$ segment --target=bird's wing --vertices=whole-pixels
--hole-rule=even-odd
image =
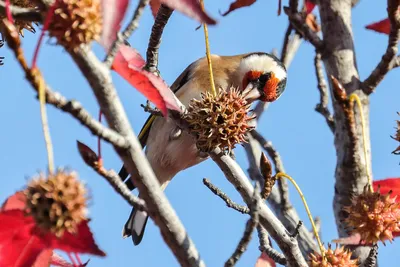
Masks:
[[[189,80],[191,75],[191,71],[194,67],[195,64],[197,64],[197,61],[189,65],[181,74],[175,81],[170,88],[176,94]],[[145,148],[151,127],[156,117],[155,115],[150,115],[144,124],[138,136],[140,144],[141,144],[142,148]],[[129,175],[128,171],[126,170],[124,166],[122,166],[121,171],[120,169],[119,175],[122,180],[125,180]],[[134,185],[129,178],[126,183],[129,189],[132,190],[134,189]]]
[[[188,81],[190,79],[191,71],[196,63],[197,62],[194,62],[185,69],[181,74],[175,81],[170,88],[176,94]],[[149,134],[151,126],[156,117],[155,115],[150,115],[144,124],[139,134],[139,141],[143,148],[146,146],[147,141]]]

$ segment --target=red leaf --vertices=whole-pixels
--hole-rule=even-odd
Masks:
[[[252,5],[253,4],[257,1],[255,0],[237,0],[231,4],[229,8],[225,13],[224,13],[220,15],[225,16],[227,15],[233,11],[240,8]]]
[[[102,0],[103,20],[103,27],[102,31],[101,44],[106,48],[107,52],[116,38],[121,25],[121,21],[122,21],[125,15],[129,2],[129,0]]]
[[[166,117],[168,109],[180,111],[179,102],[173,93],[162,79],[149,72],[142,69],[145,64],[144,60],[136,50],[125,45],[122,45],[114,60],[112,67],[114,70],[126,80],[149,100],[153,102],[161,111]]]
[[[389,34],[391,29],[391,27],[389,19],[388,18],[383,20],[382,20],[378,22],[370,24],[365,27],[368,29],[373,30],[380,33]]]
[[[3,204],[0,210],[1,211],[3,211],[15,209],[21,210],[25,209],[25,200],[26,198],[23,192],[22,191],[18,191],[13,195],[8,198]]]
[[[161,0],[151,0],[150,2],[150,6],[153,16],[156,17],[158,11],[160,6],[161,6]]]
[[[107,255],[101,250],[99,248],[95,242],[92,234],[88,226],[88,221],[83,221],[78,225],[76,234],[72,234],[66,231],[61,238],[57,238],[54,234],[50,233],[45,234],[43,237],[48,246],[54,249],[59,249],[64,251],[68,253],[86,253],[101,256]]]
[[[265,253],[263,252],[257,260],[255,267],[276,267],[276,263]]]
[[[377,191],[379,186],[381,194],[386,194],[391,190],[393,191],[392,196],[393,196],[397,195],[398,197],[396,199],[397,202],[400,201],[400,178],[390,178],[382,180],[374,181],[373,182],[373,187],[374,191]]]
[[[24,211],[20,210],[9,210],[0,212],[0,266],[12,266],[16,267],[31,266],[33,265],[38,255],[45,249],[45,245],[40,238],[32,234],[35,227],[35,223],[32,217],[28,216],[25,216]]]
[[[316,5],[316,4],[308,0],[307,2],[307,0],[305,1],[305,5],[306,13],[308,14],[312,12]]]
[[[45,267],[43,266],[49,267],[51,262],[53,251],[50,249],[46,249],[42,251],[36,259],[36,260],[32,267]]]
[[[203,11],[198,0],[157,0],[169,7],[182,13],[202,23],[204,23],[212,25],[216,24],[216,21]]]

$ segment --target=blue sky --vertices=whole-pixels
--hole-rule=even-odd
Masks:
[[[333,137],[321,115],[313,110],[319,99],[313,65],[314,50],[310,44],[303,42],[289,70],[287,89],[281,98],[270,106],[261,119],[260,132],[274,143],[281,154],[288,174],[294,177],[304,192],[314,216],[320,216],[322,220],[322,239],[326,243],[337,237],[332,208],[335,160]],[[106,258],[91,257],[90,266],[178,266],[175,258],[163,241],[153,222],[149,222],[143,241],[138,247],[134,247],[130,239],[122,240],[121,231],[130,211],[128,204],[100,177],[84,164],[77,152],[76,139],[96,148],[96,138],[69,116],[49,106],[48,113],[56,165],[76,170],[89,187],[91,226],[98,244],[107,254]],[[202,184],[202,178],[207,177],[236,201],[242,202],[239,195],[212,161],[209,160],[179,174],[167,188],[166,194],[208,266],[221,266],[233,251],[242,235],[247,217],[229,209]],[[6,57],[4,66],[0,66],[2,127],[0,135],[0,164],[3,182],[0,188],[0,201],[23,187],[31,176],[47,167],[46,154],[40,121],[39,105],[31,88],[9,50],[4,46],[0,51],[0,55]],[[208,1],[204,2],[210,13],[220,21],[218,26],[209,28],[212,54],[231,55],[254,51],[270,51],[275,48],[280,49],[288,22],[285,15],[276,16],[277,1],[258,1],[252,7],[239,10],[224,18],[219,16],[218,10],[225,11],[231,1]],[[397,70],[393,70],[386,78],[371,97],[371,120],[372,164],[374,178],[396,177],[399,173],[400,158],[389,153],[398,145],[389,136],[395,132],[399,96]],[[171,84],[187,65],[205,54],[203,32],[194,30],[198,23],[176,12],[167,25],[160,51],[160,70],[164,79]],[[98,106],[87,82],[66,52],[60,47],[47,43],[42,48],[38,63],[49,85],[69,98],[79,100],[93,116],[97,116]],[[386,48],[387,36],[365,30],[363,26],[386,17],[385,3],[361,1],[354,10],[353,21],[357,61],[361,78],[366,78],[380,59]],[[137,134],[147,116],[139,105],[146,101],[137,91],[117,75],[113,75],[114,81],[134,129]],[[140,23],[140,27],[130,39],[130,43],[144,55],[153,21],[149,7]],[[259,255],[258,242],[255,234],[248,250],[236,266],[252,266]],[[120,169],[121,161],[109,144],[103,143],[103,155],[106,168]],[[400,247],[397,243],[379,249],[380,266],[389,266]],[[34,35],[28,32],[23,40],[26,55],[30,60],[39,34]],[[290,197],[308,229],[310,226],[300,200],[291,186]],[[245,170],[248,166],[242,147],[237,147],[236,152],[239,163]],[[103,59],[103,50],[97,44],[93,47],[99,56]],[[131,1],[131,12],[138,1]]]

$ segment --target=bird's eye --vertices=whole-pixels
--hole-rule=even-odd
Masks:
[[[260,87],[262,88],[264,87],[266,82],[270,79],[271,75],[271,73],[267,73],[260,75],[260,77],[258,79],[258,80],[260,83]]]

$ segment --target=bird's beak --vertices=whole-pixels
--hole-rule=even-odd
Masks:
[[[248,103],[251,103],[256,100],[260,98],[261,96],[261,95],[258,89],[253,83],[249,83],[245,89],[243,91],[243,95],[245,99]]]

